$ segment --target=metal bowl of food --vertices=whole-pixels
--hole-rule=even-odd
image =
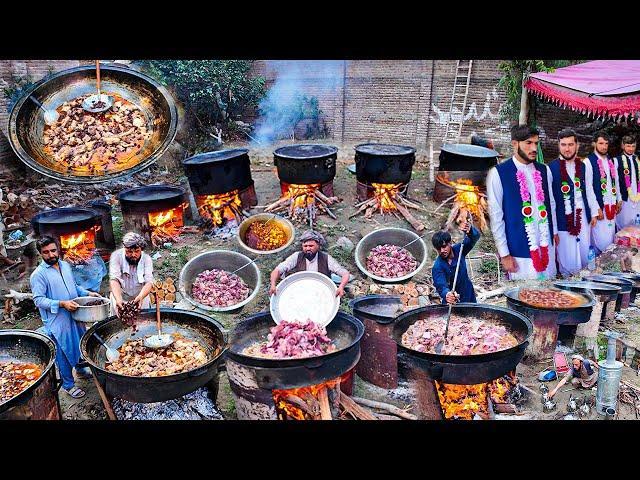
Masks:
[[[258,293],[261,283],[261,274],[259,268],[246,256],[238,252],[223,250],[213,250],[201,253],[187,262],[180,272],[178,288],[183,297],[195,306],[206,311],[221,312],[239,309],[254,299]],[[216,269],[231,273],[243,266],[245,267],[234,273],[246,284],[250,292],[248,296],[236,303],[226,306],[216,306],[203,303],[194,298],[193,291],[193,286],[199,275],[206,270]],[[233,295],[233,286],[229,284],[229,288],[223,287]],[[212,283],[221,284],[217,281]]]
[[[241,246],[246,250],[254,254],[263,255],[277,253],[283,251],[291,245],[295,236],[295,229],[292,223],[288,220],[277,215],[264,213],[250,216],[239,224],[238,234],[237,238]],[[282,245],[269,250],[269,242],[275,242]],[[257,226],[252,227],[253,223],[261,224],[258,231]],[[265,249],[257,248],[264,245]],[[284,234],[284,238],[280,237]]]
[[[109,298],[101,297],[83,296],[72,299],[73,301],[79,305],[78,309],[72,312],[71,311],[71,316],[75,321],[92,323],[101,321],[109,317],[110,303]]]
[[[356,246],[354,254],[356,264],[363,273],[374,280],[381,282],[401,282],[410,279],[420,271],[425,265],[427,261],[427,249],[423,240],[415,232],[400,228],[383,228],[369,233],[360,240]],[[367,258],[371,251],[375,247],[386,244],[402,247],[410,253],[417,262],[416,268],[410,272],[401,276],[395,277],[387,277],[375,274],[367,269]],[[413,241],[410,245],[406,244]]]
[[[63,160],[61,151],[51,149],[55,139],[46,144],[45,132],[52,132],[52,127],[64,128],[64,132],[59,135],[51,133],[63,144],[76,127],[99,125],[112,120],[116,112],[112,109],[101,114],[78,113],[75,128],[72,120],[62,127],[65,118],[70,119],[76,110],[67,110],[71,102],[96,92],[96,68],[92,65],[64,70],[41,80],[28,89],[11,109],[8,129],[11,146],[21,161],[31,168],[42,174],[60,181],[85,184],[106,181],[143,170],[156,161],[167,149],[176,135],[178,118],[175,102],[168,90],[149,76],[127,67],[111,65],[101,67],[101,91],[113,97],[121,104],[115,105],[118,109],[123,105],[136,107],[131,112],[139,118],[132,125],[136,128],[144,128],[144,135],[134,144],[120,142],[128,131],[120,131],[121,140],[110,137],[108,143],[105,138],[89,139],[86,133],[69,143],[70,150],[66,150]],[[118,160],[101,167],[95,156],[99,148],[109,149],[115,144],[113,154]],[[53,126],[46,125],[42,109],[37,106],[34,100],[40,102],[45,110],[58,111],[60,117]],[[126,114],[119,116],[114,122],[129,126],[130,110],[123,110]],[[86,160],[78,156],[86,154],[90,156]],[[124,150],[118,150],[117,146],[123,146]]]

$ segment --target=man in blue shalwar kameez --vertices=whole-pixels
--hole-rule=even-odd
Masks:
[[[480,237],[480,232],[467,221],[463,221],[460,225],[460,229],[466,233],[464,240],[461,244],[451,245],[451,235],[445,231],[436,232],[432,238],[432,243],[438,254],[432,269],[432,273],[434,285],[444,304],[453,304],[459,302],[477,302],[472,282],[468,275],[464,258],[471,250]],[[456,285],[453,289],[453,282],[459,255],[462,255]]]
[[[100,297],[98,293],[88,291],[75,283],[70,265],[66,262],[59,259],[59,253],[57,245],[54,239],[48,236],[44,236],[38,240],[36,246],[44,261],[31,274],[30,281],[34,304],[39,310],[47,335],[54,340],[56,347],[56,362],[63,382],[62,387],[68,394],[75,398],[79,398],[85,395],[84,391],[75,385],[73,370],[80,360],[80,340],[85,330],[84,326],[73,320],[70,313],[80,306],[71,300],[80,296],[91,296]]]

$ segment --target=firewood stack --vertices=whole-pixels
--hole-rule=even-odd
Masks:
[[[282,213],[286,212],[291,219],[309,222],[312,226],[318,212],[327,214],[334,219],[338,219],[329,207],[340,201],[339,197],[334,196],[330,197],[323,194],[320,190],[320,186],[307,185],[295,186],[292,185],[284,196],[275,202],[266,206],[264,211],[274,213]]]
[[[390,213],[400,219],[398,212],[407,220],[416,231],[421,231],[425,229],[425,225],[410,213],[409,208],[425,211],[422,206],[408,199],[402,194],[401,189],[407,187],[402,184],[392,184],[388,185],[382,184],[374,184],[375,191],[373,197],[358,203],[355,206],[358,210],[348,218],[351,218],[363,212],[364,212],[364,217],[368,219],[372,217],[374,213],[378,211],[382,215]]]
[[[176,299],[176,289],[173,278],[168,277],[164,281],[158,280],[154,281],[154,286],[150,295],[151,304],[154,305],[156,304],[156,299],[162,302],[164,301],[173,303]]]
[[[365,281],[355,281],[352,286],[348,287],[350,295],[356,297],[370,294],[395,295],[400,295],[403,304],[406,310],[430,304],[429,296],[433,293],[435,294],[435,290],[433,286],[427,283],[419,284],[415,282],[411,281],[404,284],[385,284],[369,283]]]

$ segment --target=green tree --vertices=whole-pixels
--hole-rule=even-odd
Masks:
[[[510,60],[499,63],[498,68],[503,74],[497,85],[507,93],[507,100],[501,108],[500,113],[501,120],[505,121],[510,120],[518,120],[520,115],[521,109],[526,101],[526,97],[523,93],[522,85],[528,78],[531,73],[540,72],[552,72],[557,68],[564,67],[574,63],[579,63],[578,61],[564,60]],[[528,121],[528,117],[522,121]]]
[[[214,131],[221,140],[221,131],[228,130],[233,120],[237,120],[250,109],[255,109],[265,93],[265,80],[262,76],[250,77],[249,75],[253,62],[249,60],[147,60],[138,62],[145,71],[175,92],[176,96],[183,104],[187,112],[195,118],[200,135],[212,137]]]

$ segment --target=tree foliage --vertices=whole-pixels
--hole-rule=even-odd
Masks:
[[[503,61],[498,65],[498,69],[503,72],[502,76],[497,85],[507,93],[507,100],[502,106],[500,110],[500,116],[502,121],[517,120],[519,115],[522,90],[522,86],[531,73],[540,72],[552,72],[557,68],[565,67],[578,61],[564,60],[511,60],[507,61]]]
[[[183,104],[187,112],[195,117],[198,127],[203,134],[210,134],[218,127],[226,130],[232,120],[238,119],[250,109],[255,109],[265,93],[265,80],[262,76],[250,77],[249,73],[254,61],[246,60],[146,60],[139,62],[145,71],[175,92],[176,96]]]

